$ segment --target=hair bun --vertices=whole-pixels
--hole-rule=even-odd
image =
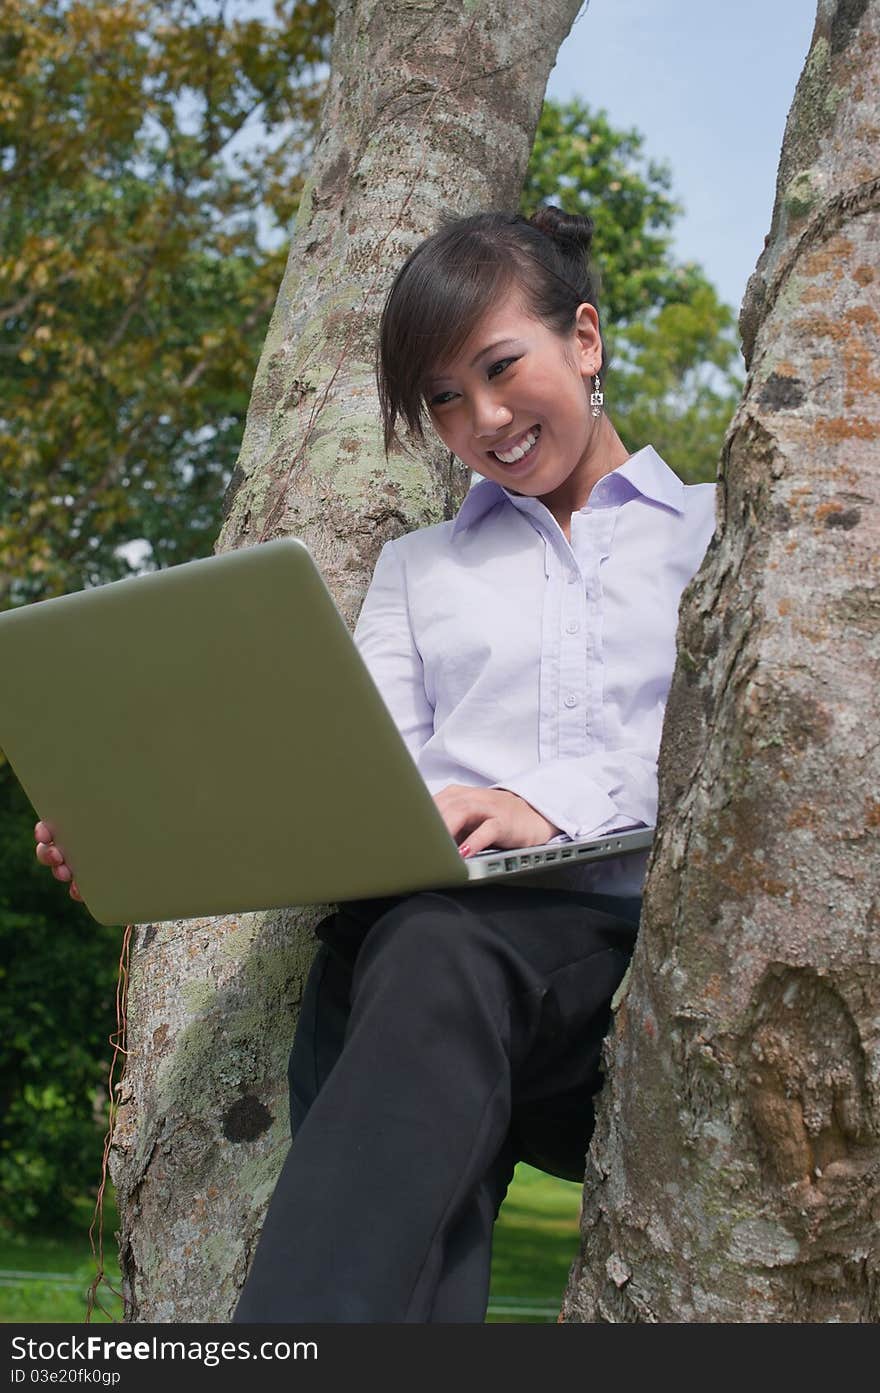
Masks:
[[[585,215],[570,214],[553,205],[547,205],[539,208],[528,220],[535,228],[554,241],[564,250],[571,251],[577,248],[585,255],[589,255],[594,231],[593,219]]]

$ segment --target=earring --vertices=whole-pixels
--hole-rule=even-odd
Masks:
[[[604,395],[601,389],[600,379],[597,372],[594,376],[594,389],[591,394],[590,401],[593,416],[596,417],[600,416],[602,410],[604,399]]]

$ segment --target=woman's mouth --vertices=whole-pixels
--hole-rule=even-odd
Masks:
[[[540,425],[536,425],[531,428],[518,440],[514,446],[502,452],[493,450],[489,452],[501,463],[510,466],[518,463],[529,455],[537,442],[541,429]]]

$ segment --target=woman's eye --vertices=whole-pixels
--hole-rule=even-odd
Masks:
[[[504,359],[492,364],[488,370],[488,374],[489,378],[499,375],[510,365],[516,361],[513,357]]]
[[[455,394],[451,392],[441,392],[429,398],[429,406],[433,408],[444,405],[453,398]]]

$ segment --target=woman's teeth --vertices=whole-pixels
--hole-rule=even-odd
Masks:
[[[521,443],[505,453],[494,451],[492,452],[498,460],[506,464],[512,464],[517,462],[530,452],[536,442],[541,427],[535,426],[525,437]]]

